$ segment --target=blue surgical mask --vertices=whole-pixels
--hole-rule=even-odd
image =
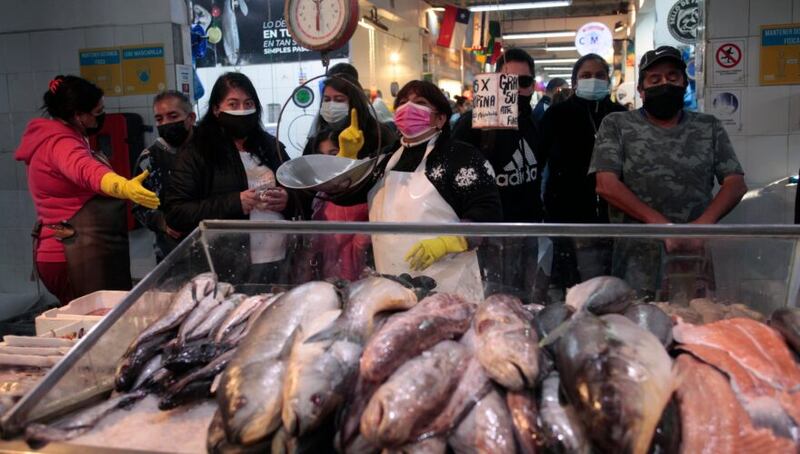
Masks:
[[[576,94],[579,97],[586,100],[594,101],[598,101],[603,99],[609,95],[609,81],[607,80],[591,78],[592,79],[580,79],[577,81]]]

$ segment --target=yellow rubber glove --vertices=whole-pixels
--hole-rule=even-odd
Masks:
[[[460,236],[442,236],[434,238],[422,240],[416,243],[407,253],[404,260],[409,263],[410,269],[415,271],[424,270],[449,253],[457,253],[466,251],[468,247],[466,239]]]
[[[364,145],[364,137],[363,133],[359,128],[357,113],[356,109],[354,107],[351,111],[351,124],[339,134],[339,151],[336,157],[343,157],[351,159],[356,159],[358,153]]]
[[[122,199],[127,199],[133,202],[151,209],[155,209],[160,205],[160,201],[155,193],[144,188],[141,183],[149,176],[149,171],[145,171],[133,179],[129,180],[113,172],[110,172],[104,175],[101,180],[101,191],[110,196]]]

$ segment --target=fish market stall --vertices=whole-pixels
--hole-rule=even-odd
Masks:
[[[796,452],[800,443],[800,311],[797,307],[799,229],[793,226],[652,226],[472,224],[410,224],[207,221],[188,238],[76,344],[57,365],[0,420],[5,439],[0,450],[27,451],[31,446],[47,452],[102,451],[194,452],[243,450],[282,452],[511,452],[561,451],[568,452],[696,452],[702,448],[721,453],[750,445],[769,452]],[[570,288],[559,300],[535,291],[536,282],[498,287],[482,276],[483,295],[437,292],[436,282],[421,272],[386,276],[368,270],[351,282],[320,276],[314,249],[335,234],[375,235],[461,235],[475,248],[496,239],[521,238],[539,243],[540,251],[535,266],[549,273],[547,244],[554,239],[633,239],[657,242],[667,238],[701,239],[713,258],[714,291],[696,299],[686,270],[666,275],[671,290],[647,301],[625,279],[597,276]],[[264,234],[283,235],[290,252],[284,265],[290,269],[288,280],[255,282],[250,271],[250,238]]]

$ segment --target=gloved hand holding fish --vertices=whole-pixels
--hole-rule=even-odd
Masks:
[[[644,454],[650,452],[799,452],[800,441],[800,308],[782,308],[774,312],[768,323],[741,316],[748,313],[710,300],[676,311],[663,305],[638,301],[627,282],[610,276],[595,277],[568,290],[565,302],[529,308],[513,295],[493,294],[477,304],[427,285],[423,293],[404,277],[372,276],[348,283],[308,282],[280,294],[243,295],[211,274],[198,275],[175,293],[165,313],[138,334],[117,365],[116,392],[109,400],[48,425],[29,425],[27,436],[32,444],[67,439],[85,432],[108,413],[137,402],[146,394],[158,394],[162,410],[184,406],[194,401],[216,402],[216,412],[209,422],[206,445],[209,452],[480,453],[591,452]],[[699,308],[706,312],[690,323],[680,315]],[[702,324],[710,312],[723,317]]]

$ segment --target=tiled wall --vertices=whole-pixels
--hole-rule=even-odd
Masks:
[[[188,32],[172,24],[186,24],[186,12],[183,0],[88,0],[74,1],[52,0],[32,0],[24,1],[0,0],[0,90],[0,214],[0,303],[4,302],[1,295],[35,292],[35,285],[28,280],[31,266],[30,230],[36,218],[28,191],[25,165],[13,160],[13,153],[29,120],[40,115],[43,94],[50,80],[57,74],[79,74],[78,49],[82,48],[154,43],[164,43],[168,85],[174,88],[175,64],[189,61],[188,37]],[[141,114],[148,124],[152,117],[150,96],[105,97],[106,112],[132,112]]]
[[[736,38],[747,40],[747,84],[742,89],[742,129],[728,131],[740,161],[745,169],[748,186],[752,189],[764,188],[768,184],[797,173],[800,162],[800,85],[788,86],[760,86],[758,78],[759,72],[760,29],[762,25],[800,22],[800,0],[706,0],[708,7],[708,22],[707,33],[709,39]],[[782,209],[775,211],[773,203],[745,203],[730,216],[729,222],[766,223],[790,223],[793,219],[794,187],[772,186],[761,193],[763,197],[774,198],[776,202],[783,202]],[[710,90],[715,89],[710,72],[714,57],[709,46],[707,50],[707,73],[706,102],[711,101]]]

